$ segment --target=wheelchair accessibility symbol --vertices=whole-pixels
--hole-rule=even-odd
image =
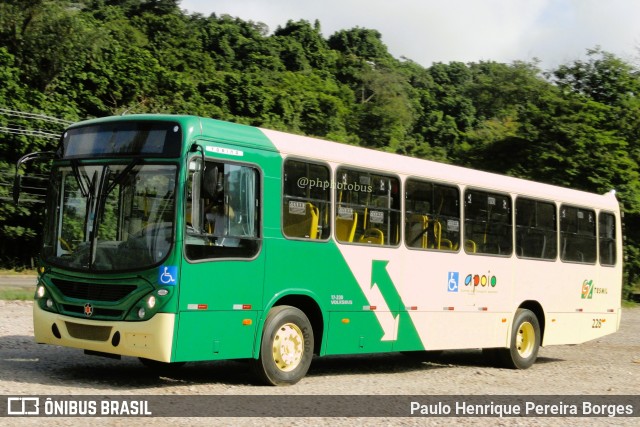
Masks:
[[[448,292],[458,292],[459,274],[458,272],[449,272],[448,275]]]
[[[159,268],[159,282],[164,285],[175,285],[177,281],[178,277],[177,278],[178,272],[177,266],[163,266]]]

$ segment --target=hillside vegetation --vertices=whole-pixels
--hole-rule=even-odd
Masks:
[[[4,0],[0,5],[0,198],[0,266],[28,265],[37,252],[42,215],[42,196],[37,191],[17,208],[8,201],[15,161],[26,152],[54,149],[56,139],[24,134],[28,128],[55,134],[62,130],[63,123],[21,116],[15,112],[36,113],[69,121],[116,114],[149,112],[193,114],[297,133],[490,171],[600,193],[615,189],[626,213],[627,289],[638,280],[640,237],[640,189],[638,181],[640,154],[640,72],[636,66],[594,46],[585,58],[548,70],[541,70],[536,62],[435,63],[426,67],[406,58],[393,58],[376,29],[355,28],[341,30],[325,38],[320,22],[294,21],[272,30],[262,24],[228,16],[189,14],[181,10],[178,0]],[[32,164],[25,171],[33,176],[45,173],[48,165]]]

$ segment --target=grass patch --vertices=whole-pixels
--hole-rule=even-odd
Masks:
[[[34,290],[32,289],[19,288],[7,287],[2,287],[0,290],[0,300],[17,300],[26,301],[33,300],[34,294]]]
[[[37,275],[37,271],[34,269],[18,269],[20,270],[12,269],[1,269],[0,267],[0,276],[33,276]]]

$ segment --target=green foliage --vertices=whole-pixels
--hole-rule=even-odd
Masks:
[[[318,137],[477,168],[600,193],[616,188],[627,218],[628,285],[640,283],[640,258],[633,255],[640,250],[640,169],[640,69],[599,48],[588,51],[586,60],[578,60],[542,73],[537,63],[517,62],[506,64],[493,62],[434,64],[426,68],[408,59],[392,57],[377,30],[362,28],[343,29],[325,39],[319,22],[290,21],[270,34],[266,25],[224,15],[184,14],[178,0],[5,0],[0,5],[0,108],[45,114],[73,121],[89,117],[138,112],[157,112],[195,114]],[[0,262],[25,265],[36,254],[42,204],[28,202],[16,207],[7,203],[14,162],[26,152],[53,150],[57,141],[12,133],[0,133],[0,196],[5,203],[0,204]],[[0,126],[61,132],[61,124],[0,115]],[[35,163],[25,168],[26,175],[43,174],[48,165]]]
[[[303,20],[296,22],[290,20],[284,28],[279,28],[275,31],[274,36],[280,47],[280,57],[287,70],[294,71],[307,71],[314,70],[318,71],[323,70],[329,71],[334,69],[337,56],[335,52],[330,51],[327,43],[321,33],[319,21],[316,21],[313,28],[309,22]]]
[[[372,61],[378,63],[386,62],[390,63],[395,62],[382,41],[382,35],[376,30],[360,28],[355,28],[348,30],[342,30],[337,32],[328,39],[328,44],[331,48],[344,55],[359,58],[368,61]]]

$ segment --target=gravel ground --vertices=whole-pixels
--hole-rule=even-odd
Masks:
[[[247,364],[238,362],[193,363],[168,376],[160,376],[145,368],[134,357],[116,360],[87,356],[80,350],[36,345],[33,340],[31,302],[0,301],[0,395],[190,395],[264,395],[283,396],[282,405],[286,407],[286,395],[506,395],[514,396],[531,395],[640,395],[640,308],[624,309],[621,328],[618,333],[577,346],[556,346],[541,349],[537,363],[531,369],[520,371],[495,368],[484,359],[479,351],[446,352],[431,362],[421,362],[400,354],[322,358],[314,360],[307,377],[292,387],[265,387],[253,385]],[[361,426],[374,425],[440,425],[454,423],[465,425],[585,425],[639,425],[638,418],[412,418],[369,418],[99,418],[0,418],[0,425],[38,425],[44,422],[49,426],[78,425],[144,426],[173,424],[177,426],[206,425],[290,425],[294,426],[327,425]]]

